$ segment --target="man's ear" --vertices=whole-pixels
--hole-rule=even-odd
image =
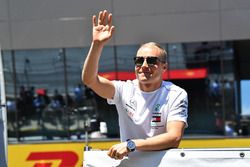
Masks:
[[[167,70],[167,64],[164,64],[163,69],[166,70]]]
[[[166,72],[167,70],[167,64],[165,64],[163,65],[162,74]]]

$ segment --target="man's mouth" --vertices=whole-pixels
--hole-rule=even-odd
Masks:
[[[143,76],[148,77],[152,74],[149,72],[139,72],[140,75],[145,75]]]

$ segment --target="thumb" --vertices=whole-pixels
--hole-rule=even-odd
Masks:
[[[111,27],[109,32],[110,36],[112,36],[115,30],[115,27],[113,26]]]

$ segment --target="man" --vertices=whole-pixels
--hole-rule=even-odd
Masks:
[[[134,57],[136,79],[132,81],[111,81],[98,75],[98,64],[101,53],[104,46],[112,36],[114,32],[114,27],[112,24],[112,14],[105,10],[100,12],[98,18],[94,15],[92,19],[93,27],[93,37],[91,46],[83,67],[82,76],[83,83],[85,84],[102,97],[108,99],[109,103],[115,103],[119,117],[119,122],[121,139],[121,143],[114,145],[109,149],[108,154],[111,158],[120,159],[127,155],[134,150],[143,151],[161,150],[165,149],[178,147],[182,137],[184,130],[187,125],[187,94],[184,90],[170,82],[166,82],[162,80],[162,75],[167,68],[166,57],[167,55],[165,50],[161,46],[154,42],[146,43],[140,47],[135,58]]]

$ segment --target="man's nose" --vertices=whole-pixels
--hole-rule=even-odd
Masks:
[[[142,65],[142,67],[148,67],[147,60],[145,57]]]

